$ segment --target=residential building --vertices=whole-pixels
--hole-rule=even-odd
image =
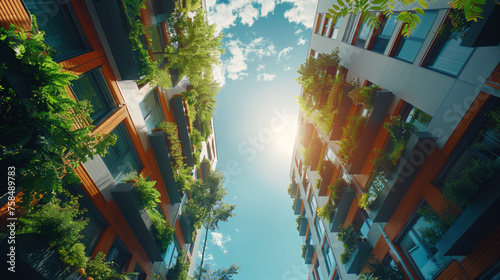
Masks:
[[[449,33],[437,34],[438,28],[450,23],[449,1],[431,1],[415,30],[408,38],[401,35],[402,23],[395,20],[398,13],[410,8],[397,4],[393,16],[379,15],[382,23],[377,29],[370,26],[357,14],[330,18],[325,16],[337,1],[319,0],[307,56],[320,60],[338,49],[340,64],[320,65],[321,79],[332,75],[331,83],[318,94],[301,90],[300,96],[311,103],[302,103],[290,172],[292,182],[289,192],[294,201],[293,208],[296,215],[299,233],[304,238],[303,255],[309,271],[309,279],[356,279],[362,273],[371,271],[367,260],[370,256],[387,269],[401,271],[403,279],[497,279],[500,275],[500,225],[496,216],[500,199],[499,176],[500,135],[498,114],[500,110],[500,51],[498,34],[489,32],[498,28],[499,7],[493,3],[484,5],[484,19],[472,23],[464,36],[453,40]],[[345,231],[351,225],[355,233]],[[380,279],[389,279],[386,274]]]
[[[143,82],[141,54],[128,37],[132,29],[129,20],[139,20],[147,30],[146,34],[136,37],[138,43],[143,45],[148,58],[161,67],[165,66],[164,57],[157,54],[164,51],[169,42],[167,18],[174,9],[174,1],[146,1],[146,7],[136,15],[126,11],[125,1],[117,0],[87,1],[60,1],[6,0],[0,4],[0,26],[7,28],[12,23],[27,30],[31,29],[32,15],[36,16],[39,30],[45,31],[45,43],[57,52],[54,58],[65,70],[79,76],[68,89],[68,94],[77,100],[87,100],[93,105],[94,111],[91,115],[96,133],[109,133],[117,136],[117,143],[108,149],[109,153],[102,158],[98,155],[77,167],[76,172],[83,184],[68,187],[74,193],[81,195],[80,206],[89,210],[84,215],[90,221],[82,233],[87,255],[93,257],[99,252],[106,254],[106,260],[116,263],[119,272],[139,272],[138,280],[157,275],[166,280],[168,270],[175,264],[178,253],[182,250],[186,252],[186,260],[191,262],[191,276],[196,262],[200,231],[191,232],[190,217],[183,215],[182,210],[190,194],[182,192],[174,177],[166,132],[153,130],[163,121],[175,123],[178,127],[183,155],[194,179],[203,179],[211,169],[215,170],[217,162],[216,136],[212,133],[203,141],[201,151],[196,151],[190,140],[190,134],[196,126],[200,130],[198,122],[190,119],[188,106],[180,94],[190,88],[188,77],[177,77],[172,73],[173,86],[169,88],[153,87]],[[125,175],[130,172],[136,172],[156,182],[156,187],[161,194],[160,212],[174,230],[174,240],[165,252],[154,238],[150,217],[144,210],[132,207],[137,198],[130,189],[121,192],[117,191]],[[24,246],[18,241],[17,276],[21,279],[81,279],[78,274],[60,266],[56,254],[35,242]],[[5,205],[0,213],[5,214]],[[197,167],[196,158],[200,163]]]

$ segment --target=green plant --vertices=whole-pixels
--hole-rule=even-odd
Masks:
[[[161,194],[155,187],[157,181],[149,181],[141,174],[137,176],[137,172],[131,172],[126,174],[123,182],[134,182],[134,185],[139,194],[141,198],[142,205],[148,210],[155,209],[160,201]]]
[[[79,242],[64,248],[62,248],[58,250],[59,255],[62,262],[72,267],[76,270],[83,268],[84,268],[87,261],[84,244],[83,244]]]
[[[492,160],[482,160],[478,159],[473,161],[470,166],[462,171],[459,178],[446,182],[443,188],[444,195],[453,202],[453,204],[463,210],[468,206],[475,197],[482,185],[495,175],[500,170],[500,166]]]
[[[376,197],[375,197],[370,193],[363,193],[358,202],[359,207],[360,207],[366,210],[370,210],[373,208],[375,201]]]
[[[165,219],[161,213],[155,209],[147,210],[153,224],[155,232],[155,237],[160,241],[162,250],[166,251],[171,243],[172,242],[174,229],[170,227],[169,223]]]
[[[295,210],[296,205],[297,201],[297,198],[294,198],[292,204],[292,210]]]
[[[328,222],[330,222],[330,217],[331,213],[335,210],[335,206],[333,204],[331,200],[330,199],[324,206],[320,208],[318,208],[317,212],[319,217]]]
[[[339,227],[339,232],[337,236],[338,240],[343,243],[344,250],[340,258],[342,264],[345,264],[349,258],[355,246],[357,241],[361,238],[361,235],[359,231],[356,227],[351,224],[345,227]]]
[[[343,163],[347,163],[351,157],[357,145],[358,139],[360,135],[361,131],[365,125],[365,117],[359,116],[352,116],[348,121],[347,126],[342,128],[343,132],[339,151],[338,156]]]
[[[391,263],[387,263],[383,266],[377,259],[370,258],[367,262],[366,267],[369,269],[358,276],[358,280],[398,280],[405,279],[403,274],[397,265]]]
[[[331,197],[332,201],[337,202],[338,204],[338,200],[341,198],[345,188],[346,186],[347,188],[348,184],[342,177],[338,177],[332,186],[331,184],[329,187],[332,192]]]
[[[299,230],[302,222],[302,219],[306,217],[304,215],[300,215],[296,217],[296,229]]]
[[[187,277],[189,266],[189,262],[185,261],[186,257],[185,252],[181,250],[178,255],[176,262],[173,268],[172,268],[168,271],[168,275],[167,279],[187,280]]]
[[[376,85],[370,85],[372,86],[367,86],[362,88],[358,87],[355,88],[348,93],[348,96],[352,99],[354,104],[358,104],[362,103],[363,104],[368,108],[372,108],[375,95],[375,92],[381,88]]]
[[[406,143],[409,138],[411,134],[417,131],[417,128],[411,123],[410,123],[403,121],[400,115],[396,116],[391,116],[389,122],[384,123],[384,127],[390,134],[393,140],[397,142],[402,142]]]
[[[116,136],[94,134],[90,116],[91,110],[89,102],[73,100],[65,89],[76,76],[61,71],[61,67],[50,56],[55,53],[44,42],[44,32],[37,32],[37,25],[34,17],[32,30],[28,32],[11,24],[9,31],[0,27],[0,45],[6,46],[3,69],[19,69],[20,74],[30,92],[16,91],[4,75],[4,71],[0,71],[0,86],[3,90],[0,106],[3,110],[0,119],[0,127],[4,136],[0,142],[0,166],[5,170],[10,166],[16,166],[16,186],[22,186],[20,206],[27,210],[31,209],[33,200],[42,199],[45,203],[64,191],[64,185],[80,181],[73,170],[81,163],[93,158],[97,154],[104,157],[108,146],[116,143]]]
[[[315,187],[316,189],[320,189],[322,183],[322,179],[317,179],[316,182]]]
[[[93,260],[89,260],[86,264],[85,269],[82,276],[95,280],[132,280],[138,273],[117,273],[115,269],[113,268],[114,264],[113,262],[105,262],[106,256],[100,251]]]
[[[195,128],[193,128],[190,134],[190,138],[191,142],[196,148],[197,150],[201,150],[202,146],[202,141],[204,141],[205,140],[201,134],[201,132]]]
[[[420,235],[422,239],[426,244],[429,249],[434,253],[438,250],[434,245],[441,239],[448,229],[455,221],[455,217],[450,213],[451,209],[447,206],[445,206],[444,212],[442,217],[428,205],[423,205],[417,212],[418,216],[422,217],[430,226],[418,228]]]
[[[301,256],[304,260],[306,255],[307,249],[307,245],[302,245],[301,248]]]

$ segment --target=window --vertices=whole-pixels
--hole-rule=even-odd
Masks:
[[[325,260],[326,266],[328,273],[329,276],[330,274],[333,269],[335,265],[335,262],[332,251],[327,241],[324,245],[323,248],[323,253]]]
[[[319,34],[320,29],[323,18],[323,14],[318,14],[316,25],[315,32],[313,33]]]
[[[365,47],[369,34],[371,30],[371,29],[368,25],[368,21],[363,21],[359,29],[356,37],[353,44],[356,46],[363,48]]]
[[[404,254],[415,268],[419,271],[423,279],[432,279],[451,258],[442,256],[436,248],[425,239],[429,232],[433,230],[434,224],[423,217],[417,216],[410,225],[409,229],[402,238],[399,243]],[[421,210],[427,205],[420,207]]]
[[[176,262],[178,255],[177,243],[178,244],[177,238],[174,233],[173,238],[173,242],[171,242],[166,251],[164,260],[167,267],[168,268],[170,268],[174,266]]]
[[[324,236],[326,231],[324,225],[318,215],[315,220],[315,227],[318,235],[319,241],[320,239],[320,244],[322,243],[323,239]]]
[[[106,255],[106,262],[113,262],[114,264],[115,269],[119,272],[123,271],[127,262],[129,258],[130,254],[119,239],[117,238],[116,238],[113,243],[110,249]]]
[[[110,134],[117,136],[117,141],[115,145],[108,148],[108,153],[103,159],[105,164],[112,176],[115,182],[120,182],[126,174],[133,171],[138,172],[142,169],[142,165],[140,160],[134,147],[131,139],[124,124],[122,123],[115,128]]]
[[[320,268],[319,268],[320,266],[319,261],[316,261],[313,272],[314,278],[317,280],[321,280]]]
[[[334,15],[334,16],[331,21],[331,25],[328,37],[334,39],[336,39],[338,34],[340,24],[342,20],[342,15]]]
[[[158,97],[157,90],[153,88],[139,104],[140,109],[145,121],[148,132],[150,132],[162,122],[164,121],[163,111],[162,111],[160,103]]]
[[[309,204],[312,215],[313,216],[315,215],[317,208],[317,202],[315,197],[313,193],[311,193],[309,201]]]
[[[328,29],[330,20],[332,19],[325,16],[322,28],[321,35],[324,36],[327,34]]]
[[[453,76],[457,76],[472,53],[474,48],[461,46],[462,38],[458,35],[454,35],[449,32],[446,34],[442,34],[438,33],[434,44],[432,48],[428,59],[425,64],[427,68],[448,74]],[[443,25],[450,24],[451,21],[448,17]]]
[[[88,101],[92,107],[93,113],[89,116],[92,118],[94,125],[101,123],[112,111],[115,106],[115,103],[111,96],[110,90],[107,84],[100,68],[96,68],[79,76],[79,78],[72,82],[71,89],[77,100],[82,101]]]
[[[341,278],[338,272],[338,271],[337,269],[333,278],[333,280],[341,280]]]
[[[135,273],[136,271],[137,275],[135,279],[136,280],[145,280],[147,279],[147,275],[141,267],[137,264],[136,265],[134,271]]]
[[[329,146],[328,146],[326,155],[325,156],[325,160],[329,160],[333,163],[335,163],[336,159],[336,155],[335,154]]]
[[[386,48],[395,28],[397,21],[397,15],[399,14],[393,14],[395,15],[384,17],[384,18],[376,35],[373,41],[371,48],[372,51],[384,54]]]
[[[54,58],[55,61],[62,61],[81,54],[89,50],[79,23],[72,7],[69,1],[43,0],[25,0],[24,2],[28,10],[36,17],[39,29],[45,31],[45,43],[57,52]]]
[[[421,110],[415,107],[411,106],[412,107],[406,119],[406,122],[411,123],[419,130],[417,131],[426,131],[429,124],[432,119],[432,117]]]
[[[346,29],[343,37],[342,42],[344,42],[350,44],[351,42],[351,34],[354,27],[354,22],[355,24],[357,17],[358,19],[358,14],[350,14]]]
[[[400,35],[400,40],[393,57],[412,63],[416,57],[429,31],[432,26],[436,16],[438,12],[434,11],[426,11],[425,15],[420,15],[420,24],[417,25],[417,27],[409,37],[403,36]]]

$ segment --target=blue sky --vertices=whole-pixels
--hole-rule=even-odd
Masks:
[[[228,223],[222,224],[218,232],[209,233],[205,262],[211,263],[213,267],[226,266],[237,262],[242,268],[236,279],[264,280],[269,279],[306,279],[307,273],[301,255],[302,240],[295,227],[295,217],[291,209],[291,200],[286,191],[290,182],[289,173],[298,112],[296,97],[300,89],[295,81],[297,68],[305,59],[316,7],[316,1],[299,0],[295,1],[252,0],[239,0],[227,2],[208,0],[210,21],[217,24],[221,31],[226,34],[224,41],[226,52],[222,57],[221,79],[225,85],[218,95],[218,108],[214,118],[218,156],[218,167],[226,174],[227,202],[236,204],[236,215]]]

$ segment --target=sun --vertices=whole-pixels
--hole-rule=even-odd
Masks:
[[[296,122],[291,122],[281,131],[276,133],[275,136],[275,142],[276,150],[284,157],[290,158],[291,154],[292,156],[295,139],[297,124]]]

